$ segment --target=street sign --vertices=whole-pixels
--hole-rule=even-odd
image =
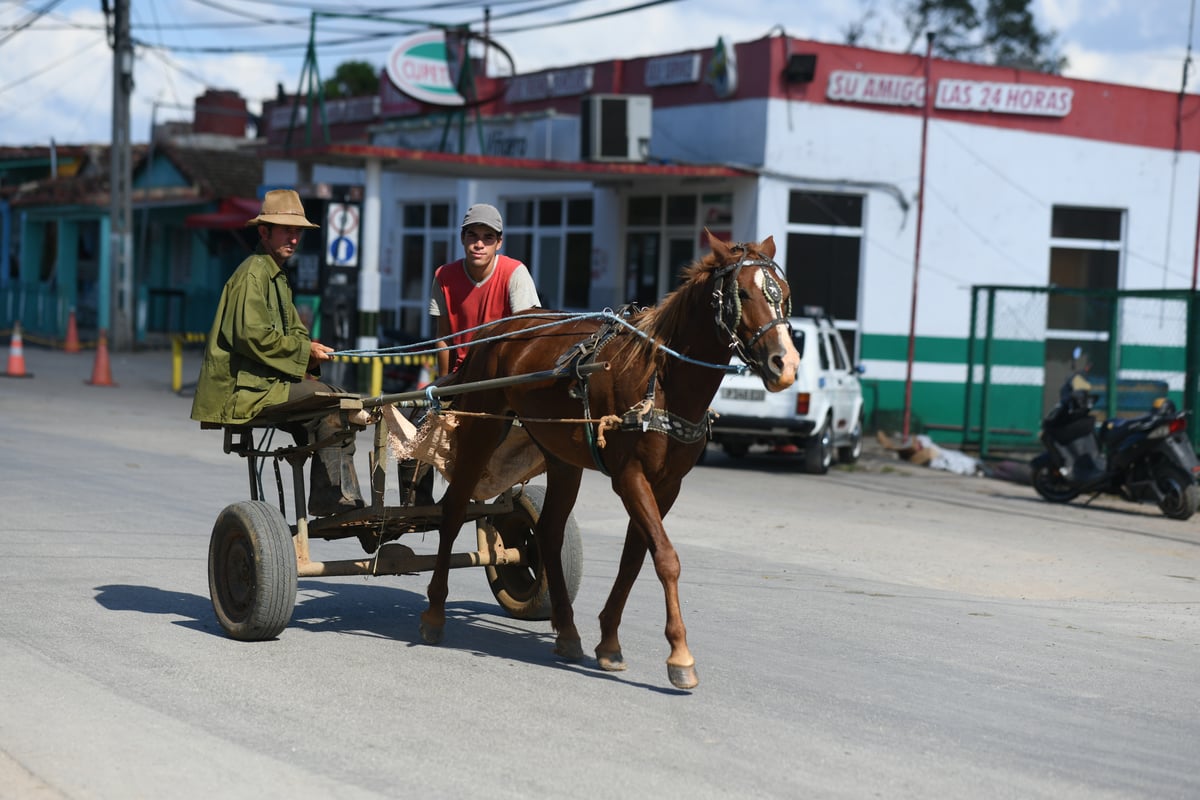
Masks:
[[[327,245],[325,255],[326,264],[330,266],[351,267],[358,267],[358,255],[360,211],[358,205],[346,203],[330,203],[326,219],[326,237]]]

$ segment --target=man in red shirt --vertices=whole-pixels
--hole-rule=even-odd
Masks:
[[[526,309],[541,306],[529,269],[519,261],[499,253],[503,240],[503,223],[499,210],[490,204],[475,204],[468,209],[462,224],[460,238],[464,248],[464,258],[441,266],[436,271],[431,293],[430,314],[437,319],[437,336],[440,346],[454,345],[454,349],[437,353],[439,375],[446,375],[460,366],[468,351],[467,343],[477,335],[487,336],[486,331],[457,334]]]

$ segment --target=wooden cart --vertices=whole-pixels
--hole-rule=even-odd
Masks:
[[[251,499],[230,504],[219,513],[211,535],[208,562],[210,596],[221,627],[235,640],[260,641],[277,637],[292,619],[299,577],[403,575],[433,570],[435,554],[419,555],[398,540],[407,534],[437,530],[441,521],[441,505],[387,504],[387,427],[376,413],[370,464],[370,498],[364,508],[311,519],[306,516],[305,465],[317,449],[335,444],[341,436],[355,436],[361,429],[350,422],[360,412],[385,405],[416,406],[443,397],[498,385],[568,377],[564,372],[555,371],[365,399],[351,394],[319,393],[303,400],[274,406],[246,426],[202,423],[202,427],[224,431],[224,450],[246,459]],[[527,485],[510,488],[491,500],[470,503],[465,520],[476,524],[476,550],[452,554],[451,568],[482,567],[494,597],[508,614],[519,619],[549,619],[550,607],[546,575],[534,533],[544,498],[544,487]],[[278,425],[305,421],[338,413],[344,425],[337,437],[300,447],[291,444],[276,446],[270,443]],[[367,535],[383,542],[374,554],[350,560],[313,561],[309,548],[313,539],[334,540]],[[571,516],[566,525],[562,553],[563,567],[572,601],[582,576],[582,544],[577,524]],[[271,463],[278,502],[266,501],[261,472]],[[290,465],[294,523],[289,523],[282,463]],[[586,371],[605,369],[606,364],[593,364]]]

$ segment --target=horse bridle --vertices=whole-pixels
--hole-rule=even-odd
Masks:
[[[714,282],[713,301],[717,327],[729,337],[730,346],[743,361],[761,374],[762,364],[751,354],[757,342],[775,326],[782,325],[790,329],[789,317],[791,309],[790,296],[784,308],[783,288],[776,277],[786,280],[780,267],[774,260],[767,258],[749,258],[749,248],[744,244],[731,245],[731,252],[741,253],[738,261],[713,271]],[[743,342],[736,332],[741,320],[742,309],[738,289],[737,279],[742,267],[759,267],[763,280],[762,291],[776,316],[758,329],[748,342]]]

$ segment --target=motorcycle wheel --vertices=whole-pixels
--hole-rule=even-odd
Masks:
[[[1158,504],[1163,514],[1169,518],[1179,520],[1187,520],[1194,515],[1200,502],[1200,489],[1189,472],[1173,464],[1163,463],[1156,466],[1154,470],[1155,485],[1162,496]]]
[[[1042,498],[1052,503],[1067,503],[1079,496],[1079,490],[1070,485],[1062,476],[1057,468],[1052,465],[1048,459],[1038,459],[1033,461],[1032,481],[1033,487]]]

